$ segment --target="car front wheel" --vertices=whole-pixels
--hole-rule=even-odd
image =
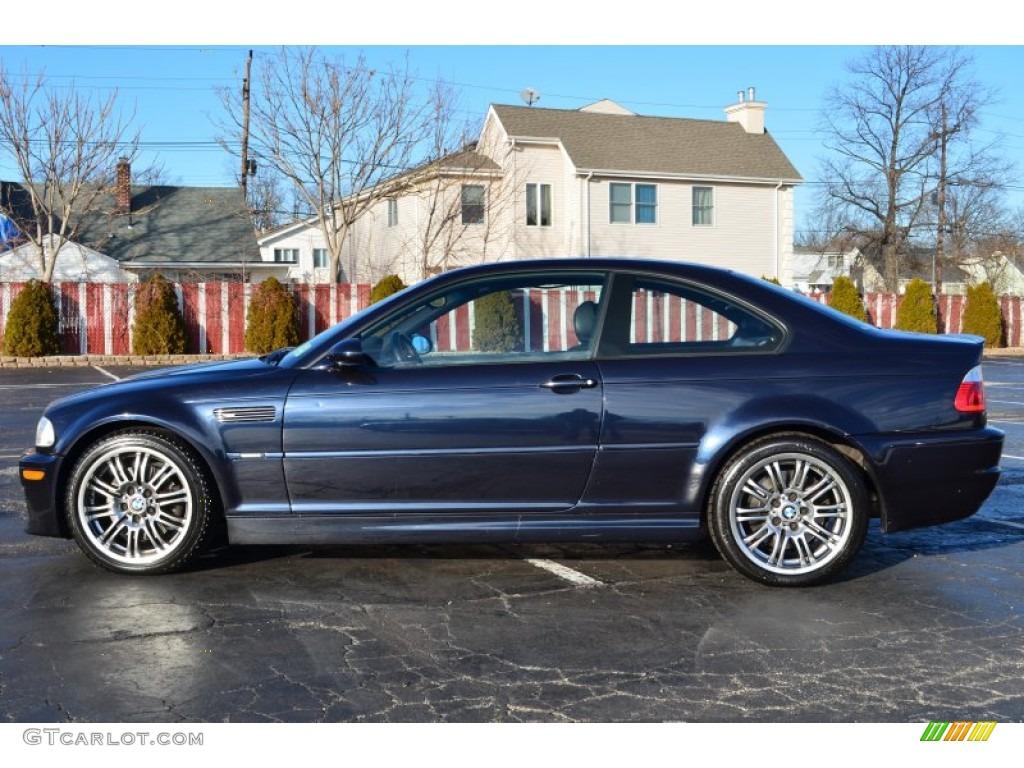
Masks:
[[[94,562],[112,571],[127,573],[161,573],[181,568],[203,549],[209,538],[213,508],[211,489],[193,452],[180,442],[157,432],[129,431],[111,435],[92,444],[75,464],[67,490],[66,508],[71,530],[77,543]]]
[[[710,500],[709,527],[715,546],[731,566],[748,577],[772,586],[807,586],[827,580],[845,568],[861,548],[867,531],[869,496],[859,470],[831,446],[805,436],[781,436],[757,441],[730,460],[716,481]]]

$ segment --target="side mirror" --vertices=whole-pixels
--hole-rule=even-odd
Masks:
[[[433,346],[429,338],[420,334],[413,334],[410,338],[412,345],[416,352],[420,355],[428,354],[433,351]]]
[[[331,369],[350,369],[367,366],[375,366],[374,360],[363,351],[360,338],[345,338],[330,349],[325,358]]]

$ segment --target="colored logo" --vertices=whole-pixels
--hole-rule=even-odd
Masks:
[[[974,722],[957,721],[955,722],[930,722],[921,737],[920,741],[987,741],[997,723],[992,721]]]

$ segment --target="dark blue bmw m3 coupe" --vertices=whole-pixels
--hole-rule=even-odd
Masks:
[[[262,358],[165,369],[90,390],[51,403],[39,421],[35,448],[20,460],[30,534],[73,538],[96,564],[123,573],[163,573],[186,565],[224,531],[230,544],[328,544],[369,542],[669,542],[708,534],[725,560],[744,575],[768,585],[809,585],[834,577],[857,555],[872,516],[888,532],[960,519],[976,512],[997,483],[1003,435],[986,425],[981,338],[929,336],[878,330],[764,281],[701,265],[631,259],[553,259],[489,264],[452,271],[402,291],[300,345]]]

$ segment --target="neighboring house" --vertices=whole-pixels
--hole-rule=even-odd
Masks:
[[[860,255],[859,249],[853,247],[848,250],[824,249],[801,246],[794,246],[789,282],[784,284],[803,293],[825,293],[831,291],[835,278],[839,276],[853,277],[855,284],[859,282],[855,277],[858,270]]]
[[[970,282],[977,284],[988,281],[994,292],[1000,295],[1024,295],[1024,263],[1018,258],[1000,252],[996,252],[985,258],[973,258],[962,263],[961,268],[970,275]]]
[[[920,251],[905,257],[900,266],[899,293],[904,293],[907,285],[916,278],[932,285],[933,281],[932,251]],[[939,284],[939,294],[964,295],[968,285],[976,282],[968,271],[949,263],[934,265],[934,278]],[[884,277],[880,271],[866,260],[862,260],[863,267],[862,278],[863,292],[882,293],[887,292]]]
[[[341,256],[342,280],[373,281],[393,271],[408,283],[444,269],[477,262],[556,256],[624,256],[693,261],[733,268],[755,276],[778,276],[787,283],[793,254],[793,188],[803,180],[764,127],[765,103],[756,101],[752,89],[726,110],[726,121],[639,116],[607,100],[574,111],[503,105],[490,106],[478,141],[472,147],[388,181],[388,195],[354,224]],[[294,259],[294,278],[331,279],[315,267],[314,254],[323,242],[314,222],[301,220],[260,237],[263,261]]]
[[[53,277],[54,281],[111,282],[140,280],[157,271],[175,281],[238,279],[259,281],[272,273],[284,278],[286,269],[263,264],[240,189],[131,184],[130,166],[124,161],[118,164],[115,187],[101,195],[93,208],[84,215],[73,240],[61,247]],[[0,206],[10,214],[5,230],[7,237],[0,244],[0,281],[21,281],[40,276],[36,247],[17,236],[16,229],[28,226],[32,215],[24,203],[25,189],[18,183],[2,181]]]

